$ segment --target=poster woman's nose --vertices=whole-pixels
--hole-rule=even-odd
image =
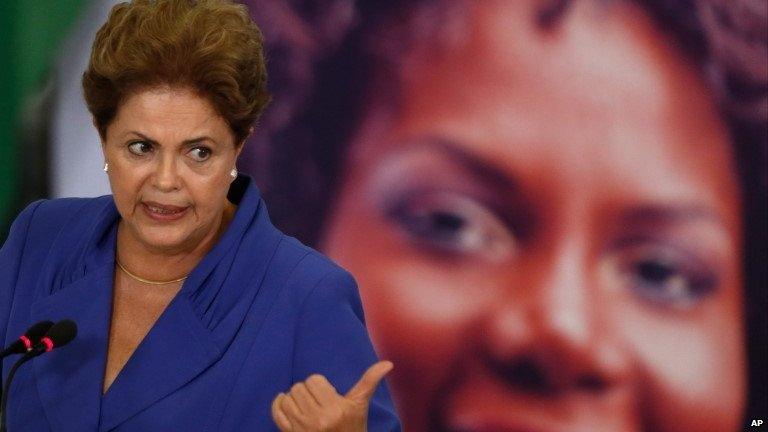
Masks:
[[[595,285],[585,255],[575,247],[564,247],[534,265],[528,270],[518,269],[514,283],[503,297],[499,298],[483,318],[479,333],[481,344],[480,352],[488,366],[498,378],[516,390],[544,395],[561,395],[565,393],[579,393],[602,394],[626,382],[631,368],[631,361],[618,336],[607,319],[609,306]]]

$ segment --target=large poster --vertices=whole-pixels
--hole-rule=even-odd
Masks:
[[[337,1],[315,2],[249,2],[267,40],[274,102],[252,137],[243,167],[258,176],[277,224],[332,257],[356,276],[363,297],[369,329],[381,356],[396,364],[389,381],[408,431],[574,430],[581,431],[726,431],[749,426],[741,417],[750,405],[765,404],[765,236],[766,2],[496,1]]]
[[[407,431],[736,431],[766,417],[766,167],[768,103],[768,3],[762,0],[634,1],[565,0],[483,1],[444,0],[378,1],[324,0],[249,0],[245,2],[264,33],[273,101],[248,142],[237,168],[257,179],[276,226],[334,259],[356,276],[365,309],[367,324],[379,354],[396,365],[388,380]],[[80,98],[79,81],[93,34],[114,1],[93,2],[53,70],[49,175],[53,195],[93,195],[106,192],[97,138]]]

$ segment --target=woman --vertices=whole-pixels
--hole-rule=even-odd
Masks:
[[[0,317],[7,344],[36,321],[69,318],[78,323],[78,338],[69,345],[33,360],[34,365],[19,370],[9,394],[8,430],[42,431],[139,430],[275,430],[277,424],[282,431],[322,430],[317,425],[353,430],[399,430],[399,425],[385,386],[377,386],[392,364],[378,362],[364,326],[363,314],[353,278],[333,262],[273,228],[254,182],[237,172],[236,162],[253,124],[268,102],[261,34],[244,7],[225,1],[137,1],[118,4],[97,35],[83,83],[85,98],[99,134],[112,195],[93,199],[67,199],[35,202],[19,215],[0,254]],[[2,370],[7,371],[15,359],[5,359]]]
[[[265,16],[265,31],[272,37],[272,64],[285,70],[275,88],[275,109],[263,120],[264,133],[254,138],[255,166],[274,170],[264,183],[281,227],[316,245],[350,270],[359,280],[372,336],[379,351],[399,365],[390,378],[406,431],[566,430],[571,431],[741,431],[744,419],[765,417],[765,220],[765,3],[699,2],[698,13],[687,8],[692,2],[507,1],[423,1],[413,2],[330,2],[292,11],[282,1]],[[280,150],[265,161],[269,146]]]

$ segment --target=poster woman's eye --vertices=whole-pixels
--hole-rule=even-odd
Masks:
[[[209,148],[205,147],[195,147],[189,151],[189,155],[197,162],[203,162],[207,160],[210,156],[212,152]]]
[[[452,254],[473,254],[497,261],[510,257],[515,250],[515,238],[503,221],[489,208],[481,202],[464,194],[447,191],[422,191],[413,193],[407,193],[386,210],[387,216],[412,240],[418,245],[429,249]]]
[[[128,144],[128,150],[133,154],[137,156],[142,156],[152,151],[152,145],[145,141],[136,141]]]
[[[714,291],[718,283],[718,278],[713,269],[697,257],[668,246],[643,246],[622,251],[617,270],[620,274],[620,279],[626,283],[627,288],[631,290],[643,298],[663,305],[681,308],[689,308],[701,301]]]

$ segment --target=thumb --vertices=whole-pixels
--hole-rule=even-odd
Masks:
[[[367,403],[371,398],[380,382],[393,368],[393,363],[389,361],[380,361],[368,368],[368,369],[354,386],[346,393],[345,397],[354,401]]]

